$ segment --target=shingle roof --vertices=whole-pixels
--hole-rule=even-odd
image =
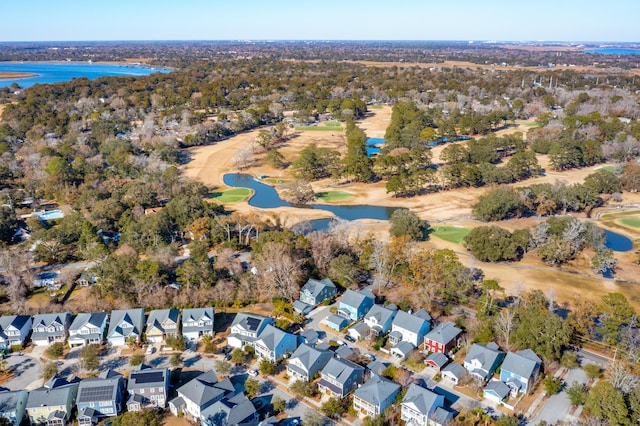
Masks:
[[[439,396],[433,392],[418,385],[413,382],[408,389],[402,401],[402,404],[410,405],[414,409],[424,415],[427,415],[433,411],[437,406],[441,406],[443,402]]]
[[[115,401],[120,387],[123,386],[123,378],[121,376],[107,379],[97,378],[85,379],[81,381],[78,388],[77,400],[77,404],[104,401]]]
[[[19,401],[27,392],[23,390],[18,390],[20,391],[0,392],[0,414],[15,411],[17,407]]]
[[[198,376],[185,384],[178,389],[178,393],[185,399],[193,402],[201,408],[206,407],[208,403],[221,397],[221,395],[227,395],[231,393],[235,393],[237,390],[233,383],[228,378],[220,382],[218,382],[215,372],[211,370]]]
[[[386,323],[389,319],[396,315],[396,311],[388,309],[382,305],[374,304],[367,313],[364,318],[367,320],[374,318],[377,324],[381,325]]]
[[[167,368],[142,368],[141,370],[130,372],[127,389],[131,390],[144,388],[165,386],[168,377],[169,371]]]
[[[261,327],[263,322],[269,318],[259,315],[244,313],[237,313],[230,327],[239,326],[245,330],[253,332],[257,332]]]
[[[269,324],[262,331],[259,335],[255,343],[257,344],[260,343],[267,348],[272,351],[280,344],[280,342],[288,336],[294,336],[274,326]]]
[[[363,372],[364,368],[350,361],[343,359],[332,358],[322,370],[322,375],[327,376],[335,380],[340,383],[344,383],[355,371],[359,371]]]
[[[68,324],[68,320],[71,318],[71,314],[68,311],[63,313],[40,314],[35,316],[32,324],[32,328],[34,331],[32,334],[32,340],[52,335],[58,335],[64,332],[61,331],[51,332],[46,331],[44,332],[39,332],[35,331],[36,327],[41,325],[47,327],[54,324],[58,323],[62,325]]]
[[[3,335],[6,329],[12,326],[19,330],[24,326],[24,324],[32,317],[25,315],[11,315],[5,316],[0,317],[0,330]]]
[[[322,369],[333,355],[330,351],[320,350],[307,344],[300,345],[289,359],[289,365],[294,360],[299,360],[308,372],[314,365],[318,369]],[[311,371],[312,376],[316,371]],[[315,365],[317,361],[320,364]]]
[[[466,373],[467,375],[467,370],[461,364],[455,363],[451,363],[442,369],[443,374],[444,372],[448,373],[459,379],[463,377]]]
[[[448,357],[442,353],[436,352],[429,354],[425,360],[426,361],[431,361],[437,365],[437,366],[441,367],[448,363],[449,361]]]
[[[423,327],[425,323],[428,323],[428,321],[415,315],[413,315],[403,311],[398,311],[393,321],[392,325],[418,334]]]
[[[339,303],[349,306],[354,307],[359,307],[363,303],[365,299],[370,298],[372,301],[376,299],[370,295],[370,292],[366,292],[362,291],[356,292],[352,290],[347,290],[343,295]]]
[[[152,328],[158,329],[159,331],[164,332],[164,323],[168,321],[173,322],[177,328],[179,314],[179,310],[174,308],[169,309],[165,309],[155,310],[151,311],[146,322],[147,326],[147,333]]]
[[[300,292],[307,291],[315,298],[327,287],[335,289],[336,287],[334,283],[328,278],[325,278],[321,280],[309,279],[301,289]]]
[[[501,369],[510,372],[527,379],[531,377],[540,364],[540,363],[525,356],[520,352],[515,353],[511,352],[507,353],[502,365]]]
[[[481,364],[480,368],[476,368],[471,372],[480,376],[485,380],[492,373],[504,356],[504,352],[493,349],[498,346],[489,344],[485,346],[480,344],[474,343],[471,347],[465,359],[465,363],[471,363],[475,360]]]
[[[449,322],[445,322],[440,324],[428,333],[425,338],[441,344],[445,345],[456,338],[463,331],[456,327],[453,323]]]
[[[414,313],[413,312],[413,316],[420,318],[426,321],[430,322],[432,319],[429,313],[424,310],[425,309],[420,309],[420,310]]]
[[[215,417],[216,421],[214,424],[237,425],[242,423],[249,419],[251,419],[255,416],[256,410],[252,402],[243,394],[240,393],[229,398],[225,398],[215,403],[204,410],[200,415],[204,418]]]
[[[78,314],[69,327],[69,331],[73,331],[81,329],[84,325],[90,325],[96,327],[100,327],[104,323],[107,316],[107,312],[98,312],[94,313],[82,313]]]
[[[401,341],[390,350],[394,350],[399,352],[405,356],[406,356],[412,351],[416,348],[415,347],[411,342],[405,341]]]
[[[134,308],[136,309],[117,310],[111,311],[110,323],[108,333],[108,337],[117,336],[121,335],[125,338],[129,336],[141,336],[144,325],[144,308]],[[133,326],[132,328],[123,328],[122,324],[129,324]]]
[[[491,391],[495,393],[502,399],[506,398],[510,392],[510,388],[504,383],[495,379],[494,381],[491,381],[485,386],[484,391]]]
[[[52,389],[44,388],[44,387],[31,391],[28,398],[26,408],[34,408],[46,406],[62,406],[66,405],[72,391],[74,391],[77,384],[72,384],[72,385],[60,387]]]
[[[206,307],[202,308],[192,308],[184,309],[182,313],[182,323],[185,324],[191,320],[197,322],[201,320],[213,320],[215,312],[213,307]]]
[[[396,394],[400,391],[401,387],[400,385],[377,375],[371,377],[368,381],[355,391],[354,396],[359,398],[375,406],[380,406],[383,401],[384,401],[392,395]]]

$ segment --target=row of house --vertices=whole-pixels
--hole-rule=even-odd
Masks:
[[[110,316],[105,312],[83,313],[74,316],[70,312],[46,314],[39,314],[34,317],[23,315],[0,316],[0,349],[16,345],[24,345],[30,333],[33,345],[46,346],[56,342],[68,342],[71,347],[79,347],[94,343],[102,343],[105,339],[114,346],[124,346],[129,338],[139,341],[144,330],[149,342],[156,343],[163,341],[167,336],[175,336],[181,333],[187,340],[197,340],[206,335],[214,335],[214,311],[212,307],[185,309],[181,313],[176,309],[164,309],[151,311],[147,318],[142,308],[112,311]]]
[[[138,370],[131,372],[127,382],[121,374],[111,370],[104,371],[98,377],[85,379],[54,377],[48,381],[40,388],[30,391],[9,391],[0,393],[0,415],[10,420],[15,425],[19,425],[26,415],[32,425],[62,426],[69,422],[74,409],[77,409],[77,421],[80,426],[93,426],[104,418],[116,416],[122,413],[125,403],[128,411],[136,411],[146,408],[166,408],[169,385],[169,369],[154,369],[143,365]]]

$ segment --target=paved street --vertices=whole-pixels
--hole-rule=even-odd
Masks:
[[[42,364],[36,359],[26,355],[18,356],[17,353],[13,353],[6,358],[7,364],[7,368],[12,370],[14,374],[13,378],[1,385],[11,390],[32,390],[42,386],[42,379],[39,378],[42,370]]]

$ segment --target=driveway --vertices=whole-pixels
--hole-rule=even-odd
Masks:
[[[42,386],[43,381],[40,377],[42,370],[42,363],[35,358],[26,355],[18,356],[15,352],[6,358],[7,364],[7,368],[12,370],[14,374],[14,377],[8,381],[1,385],[11,390],[32,390]]]
[[[526,424],[536,425],[543,421],[550,425],[557,424],[561,421],[571,421],[569,414],[571,408],[571,404],[565,390],[574,382],[586,384],[588,380],[587,376],[581,368],[575,368],[570,370],[565,377],[563,390],[559,393],[550,397],[534,419]]]

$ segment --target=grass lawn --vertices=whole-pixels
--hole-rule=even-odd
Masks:
[[[608,166],[604,166],[600,168],[600,169],[611,172],[614,172],[615,168],[615,167],[611,165],[606,165]]]
[[[462,244],[464,237],[471,231],[468,229],[463,227],[445,226],[437,226],[431,228],[430,236],[431,234],[443,240],[453,243],[458,244]]]
[[[624,218],[616,219],[618,220],[616,221],[625,226],[627,226],[635,228],[640,228],[640,217],[626,217]]]
[[[325,122],[315,126],[296,126],[295,129],[297,131],[302,131],[306,130],[313,131],[342,131],[343,129],[339,122]]]
[[[317,198],[324,202],[334,202],[344,200],[352,197],[352,194],[347,192],[341,191],[328,191],[326,192],[320,192],[315,194]]]
[[[269,178],[264,179],[262,180],[273,185],[277,185],[287,183],[291,181],[290,179]]]
[[[372,105],[367,108],[371,109],[383,109],[383,106],[381,105]]]
[[[231,203],[243,201],[247,200],[252,194],[251,190],[247,188],[233,188],[228,190],[219,192],[214,192],[209,194],[209,197],[221,203]]]

